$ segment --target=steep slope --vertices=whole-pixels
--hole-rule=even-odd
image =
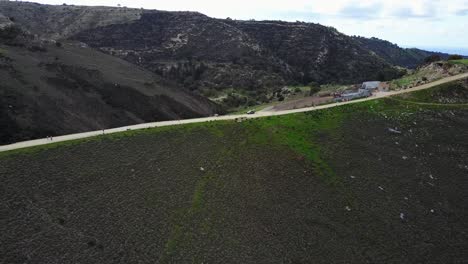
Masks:
[[[165,77],[175,80],[191,89],[222,89],[229,88],[254,90],[264,94],[266,89],[278,88],[285,84],[315,82],[325,83],[352,83],[372,79],[388,79],[399,74],[390,64],[361,47],[349,37],[339,33],[333,29],[314,24],[285,23],[268,21],[264,22],[223,20],[214,19],[198,13],[188,12],[165,12],[161,11],[120,8],[52,6],[23,3],[1,3],[0,10],[6,16],[13,17],[30,31],[45,37],[69,38],[87,43],[94,47],[142,66]],[[50,25],[47,30],[38,28],[37,24]],[[268,40],[271,34],[276,35],[273,41]]]
[[[221,122],[139,131],[103,136],[70,145],[21,150],[0,155],[0,179],[3,188],[0,194],[0,207],[3,221],[0,227],[0,261],[8,263],[343,263],[463,263],[468,257],[468,177],[468,105],[427,105],[425,100],[401,101],[397,98],[380,100],[309,113],[259,119],[242,122]],[[435,91],[433,99],[459,95],[458,88],[451,94],[450,87]]]
[[[70,5],[45,5],[26,2],[0,1],[0,13],[13,20],[31,33],[46,39],[64,39],[83,30],[91,28],[113,24],[127,23],[139,19],[143,11],[140,9],[129,9],[125,8],[76,6]]]
[[[295,79],[305,83],[312,81],[321,83],[334,82],[341,83],[358,82],[371,79],[390,79],[399,75],[398,71],[389,67],[388,63],[377,56],[370,54],[368,50],[360,46],[348,36],[344,35],[333,28],[311,23],[292,23],[277,21],[238,21],[226,20],[226,22],[242,30],[255,39],[272,54],[292,66],[296,74]]]
[[[402,48],[397,45],[387,41],[376,38],[353,37],[361,46],[371,51],[388,62],[394,65],[410,68],[415,68],[421,65],[424,61],[424,59],[432,55],[439,55],[441,58],[446,59],[448,58],[449,54],[442,53],[438,52],[432,52],[414,48]]]
[[[22,35],[21,31],[7,28],[0,30],[0,74],[2,82],[0,84],[0,144],[40,137],[102,129],[113,127],[152,121],[207,116],[220,110],[215,104],[162,79],[156,75],[115,57],[69,42],[55,44],[50,42],[38,41],[28,35]]]
[[[142,14],[141,19],[128,24],[116,24],[80,32],[72,38],[86,43],[91,46],[133,62],[169,78],[176,80],[189,86],[204,86],[221,89],[230,87],[249,88],[255,88],[273,86],[284,83],[284,79],[278,74],[286,73],[286,66],[282,66],[280,62],[276,63],[277,59],[264,55],[262,49],[255,40],[236,28],[198,13],[153,11]],[[273,64],[276,71],[271,70]]]

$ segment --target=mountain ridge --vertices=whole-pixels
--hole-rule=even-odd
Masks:
[[[336,29],[313,23],[274,21],[249,21],[212,18],[200,13],[183,11],[179,12],[118,7],[55,6],[26,3],[2,2],[0,6],[0,11],[9,17],[14,17],[17,23],[42,37],[58,39],[71,39],[87,43],[92,47],[139,65],[164,77],[178,82],[187,88],[201,92],[208,90],[222,90],[228,88],[257,91],[262,94],[288,84],[306,84],[312,81],[320,83],[354,83],[372,79],[392,79],[400,74],[389,61],[349,36],[339,33]],[[409,57],[413,66],[422,59]],[[273,34],[279,35],[274,44],[269,38]],[[47,25],[44,29],[36,25]],[[281,27],[285,30],[277,32]]]

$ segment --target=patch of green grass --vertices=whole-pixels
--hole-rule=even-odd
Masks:
[[[468,65],[468,59],[463,59],[459,60],[449,60],[448,63],[453,64]]]
[[[17,155],[30,155],[35,154],[39,152],[57,148],[62,147],[66,147],[80,144],[91,141],[101,140],[103,138],[100,136],[95,136],[97,137],[93,137],[73,140],[58,142],[42,145],[12,150],[8,151],[0,152],[0,158],[9,157],[13,157]]]
[[[414,77],[412,76],[408,76],[404,77],[400,79],[395,80],[392,82],[398,86],[406,86],[413,82],[414,81]]]
[[[221,138],[224,134],[222,129],[223,125],[233,121],[220,121],[212,122],[208,122],[184,124],[175,126],[166,126],[150,128],[130,130],[122,132],[99,135],[91,137],[58,142],[36,146],[17,149],[8,151],[0,152],[0,158],[9,157],[13,157],[17,155],[28,155],[35,154],[39,152],[62,147],[66,147],[85,143],[93,141],[112,140],[120,140],[128,137],[147,134],[161,133],[163,132],[174,131],[186,133],[190,133],[197,129],[204,129]]]
[[[203,207],[204,197],[204,193],[208,184],[214,179],[214,175],[210,174],[211,173],[207,173],[199,180],[194,192],[192,199],[192,203],[191,212],[194,213],[198,212]]]
[[[248,132],[250,142],[256,144],[265,144],[286,146],[313,163],[316,169],[316,173],[324,178],[329,184],[336,184],[337,180],[333,172],[329,167],[322,159],[320,153],[322,147],[319,142],[319,135],[322,133],[333,133],[333,130],[338,127],[346,114],[347,106],[320,111],[282,116],[271,117],[253,120],[243,123]]]
[[[468,88],[467,84],[462,81],[453,81],[455,82],[446,83],[430,89],[422,90],[406,94],[401,95],[394,98],[420,103],[430,103],[459,104],[468,103]]]

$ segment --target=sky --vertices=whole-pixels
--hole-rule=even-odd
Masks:
[[[242,19],[299,21],[312,22],[334,27],[345,34],[379,38],[387,40],[405,47],[413,47],[435,49],[443,51],[460,51],[468,56],[468,0],[286,0],[238,0],[232,1],[208,0],[53,0],[32,0],[36,2],[50,4],[98,5],[113,6],[119,5],[130,7],[176,11],[197,11],[212,17]]]

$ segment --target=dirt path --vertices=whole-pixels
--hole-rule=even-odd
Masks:
[[[280,111],[310,107],[314,105],[320,105],[331,102],[333,101],[333,97],[329,96],[325,97],[316,97],[310,96],[305,98],[297,99],[293,100],[279,104],[276,105],[267,110],[264,109],[262,112],[269,111]]]
[[[380,92],[371,97],[345,102],[328,104],[315,107],[310,107],[298,109],[279,111],[271,112],[265,110],[252,115],[231,115],[181,120],[147,123],[111,129],[74,134],[54,137],[52,140],[48,139],[40,139],[21,142],[0,146],[0,152],[5,151],[23,148],[60,142],[97,136],[104,134],[108,134],[133,130],[148,128],[178,125],[184,124],[223,120],[234,120],[240,118],[258,118],[262,117],[284,115],[288,114],[312,111],[334,107],[347,104],[352,104],[391,96],[401,94],[422,90],[457,80],[468,78],[468,73],[465,73],[449,77],[427,84],[404,90],[389,92]]]

